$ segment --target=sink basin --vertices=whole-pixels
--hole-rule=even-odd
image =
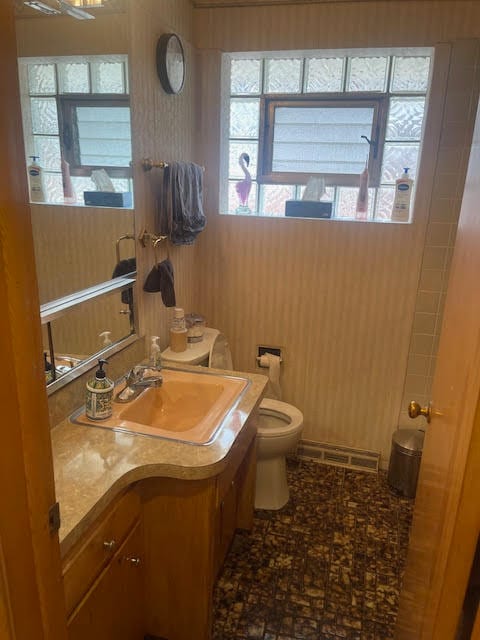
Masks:
[[[161,387],[148,387],[140,395],[130,402],[124,403],[113,402],[113,415],[106,420],[98,421],[89,419],[83,410],[71,420],[76,423],[164,438],[196,444],[207,444],[211,441],[227,415],[236,403],[249,383],[246,378],[219,375],[206,372],[192,372],[173,369],[162,369],[163,383]],[[124,387],[123,383],[114,390],[114,395]]]

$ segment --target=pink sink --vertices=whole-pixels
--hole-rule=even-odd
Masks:
[[[110,418],[100,421],[91,420],[82,412],[72,420],[76,423],[160,437],[197,444],[206,444],[212,439],[224,419],[235,404],[248,384],[248,380],[240,377],[226,376],[200,372],[191,372],[169,369],[163,369],[161,373],[163,378],[163,386],[146,388],[138,397],[127,403],[113,402],[113,414]],[[124,386],[123,382],[114,391],[114,397]]]

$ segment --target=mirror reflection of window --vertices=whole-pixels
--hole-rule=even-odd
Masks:
[[[103,169],[109,178],[112,191],[128,194],[132,193],[131,166],[131,142],[127,55],[104,56],[84,56],[49,58],[21,58],[19,62],[26,157],[36,156],[42,171],[45,202],[54,203],[85,204],[84,192],[96,192],[99,186],[92,180],[92,171]],[[67,170],[73,193],[65,193],[65,174]],[[131,206],[131,197],[122,199],[123,204],[116,206]]]

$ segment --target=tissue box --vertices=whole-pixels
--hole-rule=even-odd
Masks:
[[[287,200],[285,208],[285,215],[291,217],[314,218],[330,218],[332,214],[332,202],[320,201],[296,200]]]
[[[116,207],[128,208],[132,206],[132,192],[114,192],[92,191],[84,191],[84,201],[85,205],[95,206]]]

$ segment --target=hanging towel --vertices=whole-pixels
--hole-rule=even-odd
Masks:
[[[157,230],[163,235],[167,235],[172,243],[176,245],[189,245],[193,243],[198,233],[204,229],[206,221],[203,209],[203,168],[193,163],[172,162],[163,171],[163,187],[161,203],[157,215]]]
[[[167,259],[154,266],[146,278],[143,288],[144,291],[152,293],[160,291],[163,303],[167,307],[176,307],[176,299],[174,285],[174,273],[173,266],[170,260]]]
[[[136,258],[129,258],[127,259],[123,259],[118,262],[115,267],[112,274],[112,278],[120,277],[131,273],[136,271]],[[121,292],[121,299],[122,303],[127,304],[131,306],[133,305],[133,288],[131,287]]]

